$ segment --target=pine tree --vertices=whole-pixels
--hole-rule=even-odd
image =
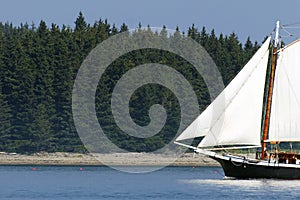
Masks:
[[[7,144],[7,138],[9,138],[11,125],[10,121],[11,119],[11,110],[8,104],[7,103],[4,99],[1,89],[1,83],[0,86],[0,151],[4,151],[6,150],[5,148]]]
[[[52,125],[48,115],[47,109],[45,105],[46,104],[41,103],[37,105],[35,106],[37,107],[32,108],[33,115],[33,119],[31,127],[31,135],[32,135],[30,139],[32,140],[32,152],[38,152],[43,151],[50,152],[54,151],[52,138],[51,125]]]
[[[85,19],[82,12],[80,10],[79,15],[76,20],[75,23],[75,27],[74,31],[77,32],[81,32],[81,33],[86,31],[88,26],[87,27],[87,22],[86,24]]]
[[[166,38],[168,37],[168,33],[165,25],[163,25],[163,27],[159,34],[161,36],[159,37]]]
[[[96,30],[95,36],[97,40],[97,44],[105,40],[109,37],[109,32],[107,32],[107,27],[105,26],[107,26],[102,20],[101,18],[94,26]]]
[[[33,91],[33,70],[30,64],[29,58],[24,51],[17,29],[14,29],[7,39],[4,49],[3,63],[4,67],[2,91],[4,96],[4,99],[8,104],[11,109],[12,116],[11,120],[10,135],[6,139],[7,147],[7,151],[28,152],[32,150],[31,145],[31,139],[30,126],[32,122],[32,114],[31,114]]]
[[[217,57],[215,57],[216,53],[218,49],[217,50],[218,46],[218,40],[215,34],[215,32],[213,28],[211,32],[211,33],[205,45],[205,48],[210,55],[211,55],[214,61],[215,59],[216,61]]]
[[[59,28],[53,24],[51,30],[51,42],[53,45],[53,51],[55,52],[53,56],[54,77],[53,82],[55,106],[55,116],[53,120],[53,124],[52,128],[53,132],[53,138],[50,142],[53,147],[55,144],[55,150],[66,151],[74,151],[75,146],[81,144],[75,129],[74,124],[72,118],[72,89],[74,81],[75,76],[73,67],[73,63],[72,56],[73,52],[67,47],[69,46],[76,45],[72,41],[72,34],[68,29],[64,29],[60,32]]]
[[[250,39],[250,37],[248,37],[245,44],[243,49],[244,51],[244,55],[243,57],[246,61],[250,59],[254,52],[254,50],[253,45]]]
[[[111,30],[111,35],[116,35],[118,33],[118,29],[116,27],[114,23]]]
[[[54,73],[54,69],[52,64],[53,58],[52,44],[50,38],[50,32],[45,22],[41,21],[37,29],[36,36],[34,39],[34,45],[35,43],[34,51],[31,57],[35,64],[34,89],[34,99],[32,111],[33,119],[31,130],[33,147],[36,151],[41,146],[47,146],[46,142],[49,142],[45,138],[52,134],[50,127],[45,133],[46,129],[41,130],[39,129],[47,124],[51,127],[51,123],[55,115],[54,98],[53,83]],[[35,108],[46,108],[44,113]],[[38,123],[44,123],[42,124],[36,124]],[[44,134],[44,137],[40,136]],[[43,137],[43,140],[39,139]],[[42,118],[45,120],[40,120]]]
[[[242,59],[243,53],[242,45],[239,42],[237,37],[235,33],[231,33],[227,40],[226,38],[225,41],[226,50],[227,50],[229,54],[229,58],[230,62],[228,66],[227,67],[227,71],[224,78],[225,84],[226,85],[233,79],[236,74],[240,71],[244,64]]]
[[[9,132],[11,125],[10,121],[11,119],[11,111],[10,107],[7,102],[4,98],[4,96],[2,92],[2,87],[3,73],[2,69],[4,69],[4,65],[2,61],[3,59],[3,49],[4,41],[2,29],[2,24],[0,24],[0,77],[1,75],[0,80],[0,151],[5,151],[6,142],[6,138],[9,137]]]
[[[188,29],[188,37],[190,37],[196,41],[199,42],[200,37],[199,39],[199,33],[197,27],[196,29],[194,24],[192,24],[192,27]]]
[[[124,23],[123,22],[120,28],[120,32],[124,32],[129,30],[127,25]]]
[[[208,40],[208,36],[209,37],[206,31],[206,29],[203,25],[201,32],[200,31],[199,42],[203,47],[205,47]]]

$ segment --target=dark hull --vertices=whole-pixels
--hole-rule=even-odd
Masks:
[[[213,159],[219,162],[221,165],[224,171],[226,177],[233,177],[239,179],[261,178],[272,179],[300,179],[300,168],[290,167],[285,167],[277,165],[278,164],[271,163],[266,166],[256,164],[258,163],[240,162],[233,162],[230,158],[229,160],[220,158],[218,157],[210,157]]]

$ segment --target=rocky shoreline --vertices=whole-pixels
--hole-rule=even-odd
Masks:
[[[68,153],[63,152],[49,153],[41,152],[43,153],[37,153],[30,155],[25,155],[21,154],[0,152],[0,165],[68,165],[89,166],[87,165],[96,166],[108,165],[113,166],[167,166],[165,165],[174,166],[220,166],[216,161],[200,154],[186,153],[177,159],[171,155],[160,154],[144,153],[123,153],[101,154],[96,154],[92,155],[90,154]]]

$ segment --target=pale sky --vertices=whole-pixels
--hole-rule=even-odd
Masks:
[[[115,23],[118,28],[124,22],[131,28],[136,28],[140,21],[143,26],[161,27],[165,25],[170,29],[175,29],[178,24],[181,31],[185,31],[194,23],[200,30],[204,25],[209,32],[213,27],[217,34],[222,33],[226,35],[235,32],[243,43],[248,35],[253,40],[262,41],[266,35],[270,34],[275,26],[275,21],[280,20],[282,24],[296,23],[300,22],[300,0],[294,0],[226,0],[147,0],[97,0],[53,0],[49,1],[35,0],[1,0],[0,13],[0,19],[1,23],[10,22],[17,26],[26,22],[30,24],[34,22],[37,26],[42,18],[49,25],[53,22],[61,26],[63,24],[74,27],[74,22],[77,17],[79,12],[82,11],[85,17],[87,22],[92,24],[100,18],[105,19],[107,18],[111,24]],[[300,37],[300,33],[296,36]]]

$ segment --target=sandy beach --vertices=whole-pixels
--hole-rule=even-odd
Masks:
[[[82,166],[91,165],[107,165],[116,166],[120,165],[125,166],[163,166],[167,165],[174,166],[220,166],[217,162],[205,156],[197,154],[189,153],[183,154],[180,158],[176,159],[169,155],[160,154],[144,153],[124,153],[102,154],[90,155],[92,154],[66,153],[62,152],[50,153],[36,153],[31,155],[27,155],[12,153],[8,153],[0,152],[0,165],[84,165]]]

